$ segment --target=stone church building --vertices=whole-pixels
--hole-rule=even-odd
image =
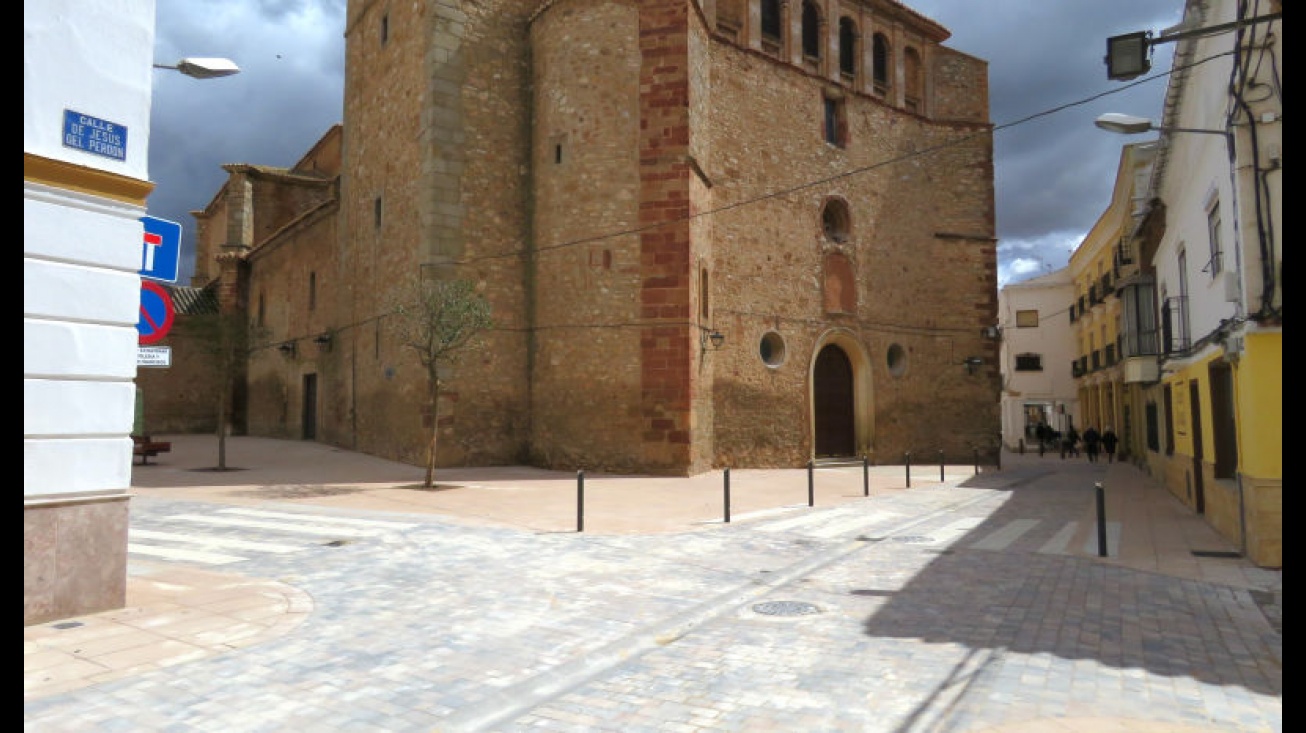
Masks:
[[[252,435],[315,440],[400,461],[423,464],[430,426],[423,369],[387,330],[388,299],[395,287],[423,278],[469,278],[492,305],[494,324],[449,372],[439,410],[439,465],[527,464],[556,469],[685,475],[722,467],[798,467],[815,457],[868,455],[878,463],[899,463],[906,452],[968,463],[975,450],[992,461],[1000,433],[997,343],[984,335],[997,321],[993,151],[986,62],[943,46],[950,31],[895,0],[497,0],[428,2],[349,0],[343,124],[333,128],[291,169],[227,164],[227,183],[196,216],[198,248],[193,287],[177,289],[185,300],[245,312],[259,341],[236,381],[234,431]],[[140,371],[146,422],[154,433],[212,430],[211,388],[187,366],[185,314],[172,334],[177,368]]]

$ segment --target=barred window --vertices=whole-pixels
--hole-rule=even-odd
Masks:
[[[1015,371],[1043,371],[1041,354],[1028,354],[1020,354],[1015,357]]]

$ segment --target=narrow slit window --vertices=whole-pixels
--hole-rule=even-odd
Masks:
[[[823,126],[824,138],[826,142],[841,148],[846,145],[846,109],[844,100],[825,98],[824,103],[824,119]]]

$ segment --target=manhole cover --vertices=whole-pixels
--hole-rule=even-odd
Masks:
[[[933,538],[925,536],[896,536],[891,538],[893,541],[903,543],[915,543],[919,544],[930,543],[934,541]]]
[[[755,604],[751,607],[753,611],[760,614],[774,616],[798,616],[819,613],[820,609],[812,603],[792,601],[772,601]]]

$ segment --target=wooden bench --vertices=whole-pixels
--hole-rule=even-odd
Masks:
[[[156,456],[160,453],[170,452],[171,446],[170,442],[156,441],[152,441],[148,435],[131,435],[134,443],[133,452],[134,456],[140,457],[141,461],[140,465],[148,465],[148,458]]]

